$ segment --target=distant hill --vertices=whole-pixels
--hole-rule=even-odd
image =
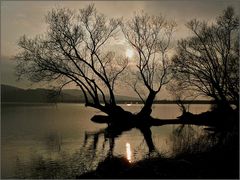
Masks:
[[[19,88],[7,85],[1,85],[1,101],[4,102],[37,102],[41,103],[54,101],[49,97],[50,92],[51,92],[50,90],[42,89],[28,89],[26,90]]]
[[[84,98],[83,94],[80,90],[74,89],[63,89],[60,95],[56,96],[52,95],[54,91],[47,89],[37,88],[39,89],[23,89],[16,87],[2,84],[1,87],[1,102],[12,102],[41,103],[63,102],[67,102],[80,103],[84,102]],[[122,101],[120,102],[127,101],[137,101],[137,98],[130,97],[126,96],[118,96],[117,94],[116,99],[118,101]]]
[[[1,102],[12,103],[16,102],[19,103],[51,103],[55,102],[74,103],[84,103],[84,98],[83,94],[80,90],[76,89],[63,89],[60,95],[56,96],[52,96],[53,91],[49,89],[37,88],[39,89],[23,89],[16,87],[2,84],[1,87]],[[142,103],[138,98],[132,97],[116,95],[116,99],[117,103],[138,103],[138,104]],[[184,100],[183,103],[186,104],[213,104],[216,102],[209,100]],[[154,103],[157,104],[175,104],[178,102],[174,100],[155,100]],[[100,100],[102,99],[100,96]],[[108,99],[108,97],[105,98]]]

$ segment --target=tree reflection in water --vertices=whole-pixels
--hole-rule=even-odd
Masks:
[[[62,138],[60,133],[58,132],[52,131],[54,132],[49,133],[44,137],[44,141],[48,150],[51,152],[60,152],[61,150],[62,142]]]
[[[76,152],[72,154],[63,150],[62,145],[63,144],[61,135],[57,132],[53,133],[48,133],[43,139],[47,148],[47,152],[39,154],[35,153],[32,154],[30,160],[26,162],[19,157],[16,160],[16,169],[14,178],[75,178],[80,175],[84,173],[88,172],[97,168],[98,164],[108,158],[114,157],[113,156],[115,144],[116,139],[125,132],[130,130],[135,127],[129,126],[119,126],[115,124],[113,125],[109,124],[106,128],[99,130],[95,132],[86,132],[84,138],[83,143],[80,147]],[[149,152],[155,150],[152,140],[150,127],[145,128],[139,128],[145,140],[149,150]],[[130,151],[130,143],[127,147],[127,151],[128,153],[125,159],[129,162],[133,161],[132,157],[135,154]],[[137,151],[141,151],[139,148]]]
[[[113,156],[114,149],[115,145],[115,140],[124,132],[132,130],[133,128],[137,128],[141,133],[143,136],[147,146],[149,154],[156,152],[158,153],[153,142],[152,137],[151,126],[145,123],[145,121],[142,121],[142,123],[138,123],[138,125],[137,127],[130,123],[128,124],[123,125],[123,124],[114,123],[110,124],[110,122],[107,127],[93,132],[85,132],[84,144],[83,147],[84,147],[89,143],[90,143],[89,148],[92,148],[93,152],[96,151],[97,146],[98,146],[99,139],[102,135],[104,138],[104,140],[102,146],[104,150],[106,142],[110,143],[109,144],[108,156]]]
[[[68,152],[63,150],[60,145],[60,151],[55,151],[59,148],[59,144],[55,142],[60,142],[61,138],[55,134],[47,135],[45,139],[47,145],[50,145],[51,149],[50,147],[45,155],[44,153],[38,154],[32,154],[30,161],[26,162],[25,163],[24,159],[17,158],[16,163],[16,170],[14,178],[28,178],[32,179],[37,178],[49,178],[47,179],[55,178],[66,179],[64,178],[72,179],[79,177],[83,174],[99,168],[99,163],[101,168],[106,167],[106,161],[112,163],[117,158],[113,155],[115,144],[115,140],[123,133],[132,129],[133,128],[127,128],[121,131],[118,127],[118,133],[116,133],[111,125],[105,128],[95,132],[86,132],[85,135],[82,146],[73,153]],[[125,152],[126,154],[125,158],[121,157],[121,162],[124,162],[127,167],[131,164],[134,164],[138,158],[135,157],[135,153],[141,155],[141,159],[151,156],[152,157],[160,154],[155,150],[145,156],[142,150],[147,146],[148,146],[148,152],[150,149],[148,145],[151,143],[146,143],[146,138],[150,138],[152,143],[151,131],[148,135],[143,135],[143,140],[137,148],[131,149],[130,142],[126,142]],[[186,129],[184,126],[183,137],[173,133],[173,136],[178,136],[185,140],[186,133],[190,133],[189,138],[192,131],[188,132],[190,127]],[[56,148],[53,148],[52,144],[56,144]],[[186,147],[185,144],[181,143],[182,147]],[[113,167],[110,167],[114,169],[114,165],[109,165]],[[180,147],[178,143],[176,147]],[[50,149],[53,152],[49,153]],[[119,163],[118,160],[115,165]],[[178,128],[176,131],[179,133]],[[179,140],[175,141],[179,142]]]

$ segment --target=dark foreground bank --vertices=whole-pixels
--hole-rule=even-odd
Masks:
[[[156,151],[154,156],[150,155],[148,157],[141,161],[133,163],[129,163],[128,160],[122,157],[116,157],[110,156],[100,163],[99,164],[95,171],[92,171],[75,178],[155,178],[159,179],[162,178],[205,178],[228,179],[239,179],[239,135],[238,116],[235,112],[231,112],[228,116],[222,116],[221,113],[213,113],[215,122],[215,127],[210,128],[206,128],[207,133],[198,139],[193,139],[194,134],[185,134],[190,130],[184,132],[180,125],[180,130],[175,132],[174,141],[175,141],[174,148],[175,154],[170,158],[164,157],[164,155],[156,155]],[[203,113],[199,116],[205,116],[212,118],[212,113]],[[225,123],[221,123],[221,119],[225,119]]]
[[[232,139],[228,142],[224,142],[224,146],[219,144],[209,150],[205,152],[197,153],[179,153],[176,157],[170,158],[166,158],[159,156],[151,158],[147,158],[141,161],[132,164],[127,161],[127,159],[118,157],[109,157],[99,164],[96,170],[82,175],[76,178],[159,178],[206,178],[229,179],[239,179],[239,156],[238,139],[236,135],[236,139]]]

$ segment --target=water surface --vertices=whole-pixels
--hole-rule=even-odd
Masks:
[[[95,168],[98,162],[102,160],[107,155],[109,148],[108,142],[104,144],[104,137],[99,138],[96,155],[91,152],[91,141],[84,148],[83,145],[85,132],[94,132],[107,126],[104,124],[97,124],[90,121],[92,116],[98,114],[103,114],[99,111],[92,108],[87,108],[81,104],[58,104],[12,105],[1,105],[1,112],[1,170],[2,178],[37,177],[41,178],[45,177],[48,178],[53,177],[57,178],[66,177],[72,177]],[[142,159],[146,155],[148,150],[143,137],[139,130],[133,128],[131,131],[125,132],[118,138],[116,139],[114,151],[114,155],[125,156],[129,161],[133,162]],[[151,128],[154,143],[160,153],[167,155],[171,154],[171,137],[172,132],[178,125],[164,125],[166,126],[154,127]],[[165,119],[171,119],[175,118],[181,114],[177,105],[158,104],[153,106],[153,117]],[[190,111],[194,113],[199,113],[208,110],[209,105],[190,105]],[[122,105],[124,109],[128,110],[134,113],[140,111],[141,105],[134,105],[130,106]]]

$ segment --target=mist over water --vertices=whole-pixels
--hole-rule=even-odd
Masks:
[[[97,124],[90,121],[91,117],[97,114],[103,114],[92,108],[87,108],[81,104],[42,104],[40,105],[2,105],[1,122],[2,132],[1,137],[2,143],[1,156],[2,178],[8,178],[27,177],[32,176],[42,178],[45,172],[46,178],[52,178],[74,177],[74,174],[80,174],[95,168],[98,162],[102,160],[106,157],[109,148],[109,144],[104,142],[104,136],[100,137],[96,149],[95,156],[91,151],[91,143],[88,142],[83,148],[85,132],[93,132],[105,127],[105,124]],[[148,148],[140,131],[136,129],[125,132],[115,140],[114,155],[126,157],[129,161],[133,162],[142,159],[147,153]],[[152,135],[154,143],[158,151],[166,155],[171,155],[171,136],[172,132],[178,125],[165,125],[167,126],[151,127]],[[175,118],[181,114],[177,105],[163,105],[159,104],[153,106],[153,117],[164,119],[171,119]],[[209,110],[209,105],[190,105],[190,111],[194,113],[199,113]],[[138,112],[142,105],[133,105],[129,106],[123,105],[123,108],[132,112]],[[47,171],[40,168],[46,167],[49,170]]]

